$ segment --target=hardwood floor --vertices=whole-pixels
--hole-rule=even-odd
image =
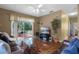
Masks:
[[[47,54],[56,53],[54,54],[58,53],[59,50],[61,46],[61,43],[57,42],[59,43],[52,42],[54,41],[50,42],[44,42],[38,38],[36,39],[34,39],[34,44],[33,44],[35,48],[35,50],[36,50],[38,54]]]

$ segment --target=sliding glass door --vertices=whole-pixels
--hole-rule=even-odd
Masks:
[[[17,29],[18,37],[31,37],[33,35],[32,28],[32,22],[26,21],[18,21],[17,25]]]
[[[11,35],[17,38],[21,37],[22,38],[26,38],[34,36],[33,35],[33,21],[31,20],[26,20],[28,21],[23,20],[17,21],[19,20],[15,21],[11,21]]]

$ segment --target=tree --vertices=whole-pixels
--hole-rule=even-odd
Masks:
[[[24,26],[24,30],[29,31],[27,30],[32,30],[32,24],[29,22],[26,23],[25,21]]]
[[[26,33],[27,31],[32,30],[32,24],[29,22],[19,22],[18,25],[18,29],[22,32]]]

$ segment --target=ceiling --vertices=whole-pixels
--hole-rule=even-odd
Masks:
[[[0,8],[1,8],[14,11],[21,13],[28,14],[28,15],[37,16],[37,17],[49,14],[51,10],[52,11],[55,12],[59,10],[62,10],[69,14],[70,13],[76,12],[76,9],[77,5],[75,4],[0,4]]]

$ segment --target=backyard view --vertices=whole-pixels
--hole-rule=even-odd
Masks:
[[[17,27],[18,37],[31,37],[32,35],[32,23],[31,22],[27,22],[21,21],[20,23],[19,21]]]

